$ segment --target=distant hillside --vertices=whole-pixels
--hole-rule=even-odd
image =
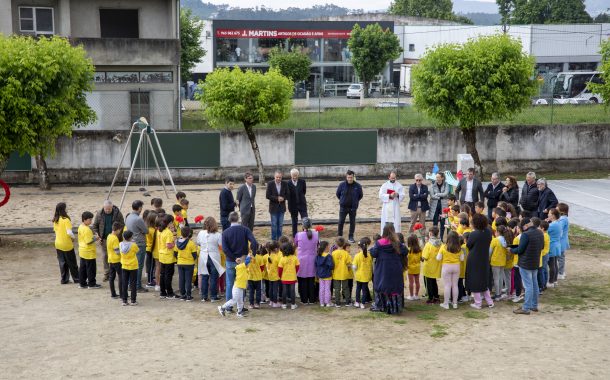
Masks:
[[[501,22],[501,16],[496,13],[488,13],[475,12],[471,13],[459,13],[462,15],[470,19],[476,25],[499,25]]]

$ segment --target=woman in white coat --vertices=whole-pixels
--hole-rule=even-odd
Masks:
[[[202,302],[210,301],[215,302],[221,300],[218,296],[218,279],[225,271],[221,264],[221,259],[220,252],[221,248],[222,236],[218,231],[218,225],[213,217],[207,217],[204,221],[203,226],[203,230],[198,234],[196,243],[200,246],[200,252],[198,264],[199,286]]]

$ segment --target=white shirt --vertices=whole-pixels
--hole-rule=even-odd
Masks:
[[[281,189],[281,182],[278,184],[276,181],[275,185],[276,183],[276,187],[278,195],[280,195]]]
[[[467,183],[466,189],[464,201],[467,202],[473,202],[472,192],[473,190],[473,180],[468,181],[467,179],[466,185]]]
[[[250,198],[252,198],[252,186],[247,183],[246,182],[247,189],[249,193]]]

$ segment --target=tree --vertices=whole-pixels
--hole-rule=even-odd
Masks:
[[[200,39],[204,24],[197,16],[193,16],[191,10],[189,9],[182,8],[180,14],[180,33],[181,55],[180,59],[181,71],[181,79],[183,83],[191,79],[192,70],[199,61],[205,56],[206,52],[201,46]]]
[[[494,119],[506,117],[519,112],[531,102],[530,98],[536,93],[537,86],[534,77],[534,59],[523,53],[520,41],[513,39],[506,35],[496,35],[471,39],[464,44],[443,44],[427,52],[413,70],[413,93],[416,107],[441,123],[439,127],[452,127],[458,125],[464,138],[468,152],[473,156],[477,169],[482,177],[484,173],[476,146],[476,131],[477,127]]]
[[[605,12],[599,14],[592,20],[596,23],[610,23],[610,14],[609,14]]]
[[[231,121],[242,123],[252,148],[257,163],[260,184],[264,184],[264,169],[253,127],[262,123],[276,124],[288,118],[292,106],[293,82],[273,68],[264,74],[250,70],[242,71],[238,68],[231,69],[223,68],[215,70],[207,76],[203,88],[203,94],[201,100],[205,108],[204,113],[213,127],[218,127],[222,122]]]
[[[607,40],[601,44],[601,48],[600,53],[602,56],[601,65],[601,69],[600,67],[602,81],[599,83],[589,83],[588,88],[594,93],[599,93],[603,99],[606,107],[610,107],[610,40]]]
[[[306,55],[296,51],[288,52],[275,47],[271,52],[269,62],[270,67],[278,70],[283,75],[296,83],[303,81],[309,78],[310,73],[311,59]]]
[[[503,23],[508,24],[550,24],[573,23],[588,23],[592,22],[591,16],[586,12],[584,0],[495,0],[499,7],[499,11],[502,16]]]
[[[55,143],[59,136],[71,136],[73,127],[82,127],[96,120],[96,114],[87,105],[85,93],[92,90],[94,69],[82,46],[74,47],[65,39],[58,37],[36,39],[22,36],[4,37],[0,35],[0,114],[0,169],[4,169],[10,153],[17,150],[20,154],[28,153],[35,158],[40,177],[40,188],[44,190],[50,189],[50,185],[45,157],[55,153]]]
[[[368,25],[363,29],[357,24],[355,24],[348,42],[348,46],[352,54],[352,63],[356,72],[364,84],[364,96],[368,96],[369,83],[385,68],[389,61],[392,61],[399,57],[402,50],[397,36],[390,29],[383,30],[378,23]]]
[[[429,18],[454,21],[468,24],[472,24],[472,21],[465,16],[457,15],[452,11],[453,7],[453,2],[450,0],[396,0],[390,5],[389,12],[392,14],[405,16]]]

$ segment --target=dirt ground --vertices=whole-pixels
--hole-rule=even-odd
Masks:
[[[0,378],[132,378],[144,375],[154,378],[325,378],[391,378],[457,379],[488,378],[547,378],[596,379],[609,377],[610,317],[608,298],[610,279],[610,252],[571,250],[568,259],[568,277],[558,289],[548,290],[541,300],[540,312],[529,317],[512,314],[513,303],[501,302],[496,308],[476,311],[467,306],[448,311],[418,301],[410,302],[401,316],[391,316],[353,308],[322,308],[301,305],[297,310],[263,309],[250,311],[248,318],[220,317],[216,309],[219,304],[159,300],[154,292],[138,295],[138,307],[122,307],[119,300],[111,300],[107,282],[98,290],[80,290],[74,284],[60,285],[52,235],[4,237],[0,252],[0,282],[2,290],[0,301]],[[372,235],[378,228],[377,224],[359,225],[359,236]],[[264,241],[270,234],[267,228],[254,231]],[[98,280],[102,276],[98,257]],[[600,288],[582,287],[592,285],[600,283]],[[322,233],[331,238],[331,230]]]

